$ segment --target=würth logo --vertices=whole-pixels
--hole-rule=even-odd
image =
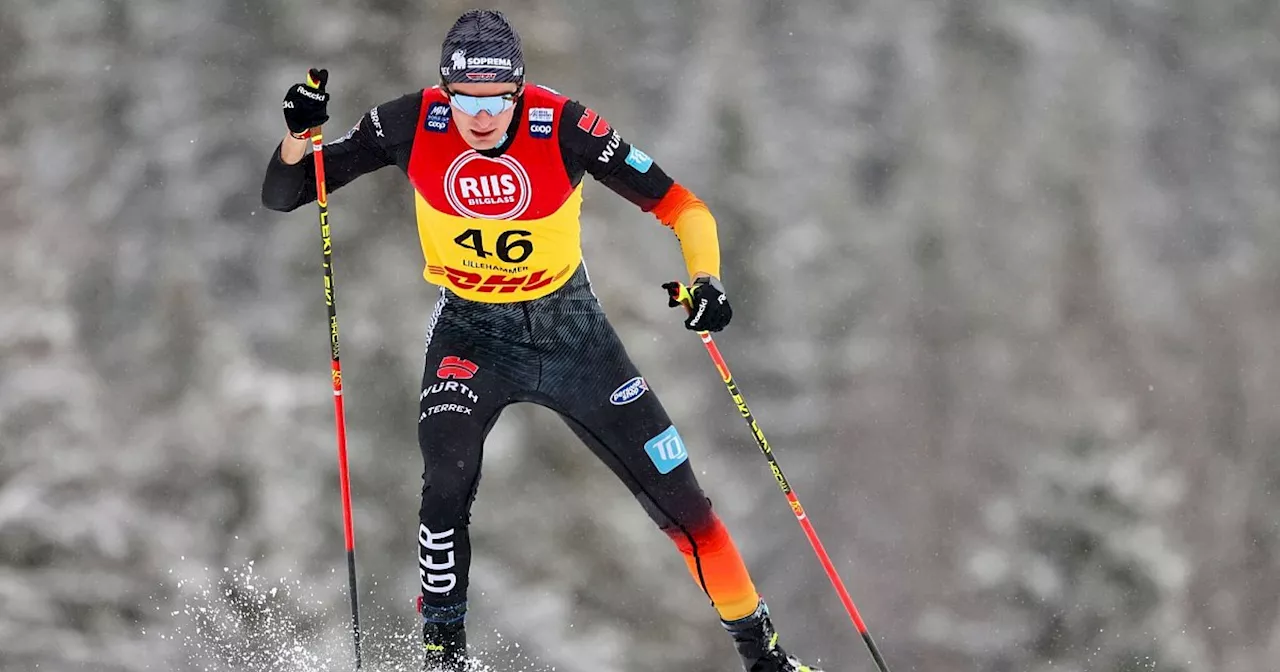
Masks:
[[[478,370],[478,366],[471,361],[454,356],[445,356],[442,360],[437,371],[437,375],[439,379],[471,379]]]

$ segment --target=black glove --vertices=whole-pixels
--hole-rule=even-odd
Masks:
[[[327,69],[309,69],[308,74],[308,82],[295,84],[290,87],[283,101],[282,107],[287,126],[292,134],[300,136],[308,132],[311,128],[322,125],[329,119],[327,112],[327,103],[330,97],[325,91],[328,75]]]
[[[684,324],[689,330],[719,332],[728,325],[732,317],[732,309],[719,281],[708,277],[699,277],[689,288],[691,299],[690,313]],[[667,283],[662,286],[669,291],[669,307],[681,305],[678,299],[679,283]]]

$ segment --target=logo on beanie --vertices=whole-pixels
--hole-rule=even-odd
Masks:
[[[510,58],[485,57],[470,57],[466,59],[465,68],[470,69],[474,68],[512,70],[512,62]]]
[[[468,150],[456,158],[447,169],[444,177],[445,195],[450,205],[460,216],[488,219],[514,219],[524,213],[531,201],[531,188],[529,176],[523,166],[514,158],[506,155],[495,158],[486,157],[473,150]]]
[[[466,48],[461,48],[454,51],[450,58],[450,67],[441,69],[456,71],[472,69],[482,69],[513,70],[512,59],[504,57],[466,57]],[[516,74],[522,74],[524,69],[521,65]]]
[[[498,76],[495,71],[511,71],[514,77],[523,77],[523,65],[514,65],[512,59],[507,57],[467,57],[465,48],[459,48],[452,53],[449,60],[449,65],[445,65],[440,68],[442,76],[447,78],[452,74],[465,72],[466,79],[473,81],[495,81]],[[475,72],[481,70],[487,72]]]

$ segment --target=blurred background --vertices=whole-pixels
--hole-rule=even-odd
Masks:
[[[1280,660],[1280,46],[1275,0],[615,0],[498,1],[524,36],[529,76],[595,108],[717,213],[735,323],[717,340],[893,671],[1262,672]],[[265,212],[258,197],[263,170],[284,129],[279,100],[311,65],[330,68],[331,130],[346,130],[370,107],[434,82],[441,37],[466,3],[378,0],[8,0],[0,11],[0,633],[0,670],[350,670],[347,593],[315,210]],[[548,410],[513,406],[490,437],[473,524],[472,644],[497,669],[736,671],[737,655],[666,537]],[[416,656],[416,516],[421,467],[415,432],[422,343],[436,290],[423,283],[408,182],[391,168],[344,187],[331,200],[362,605],[371,662],[410,670]],[[660,283],[684,275],[676,240],[654,220],[594,183],[587,188],[583,244],[600,300],[684,435],[705,488],[736,537],[790,649],[834,672],[874,669],[700,344],[666,305]]]

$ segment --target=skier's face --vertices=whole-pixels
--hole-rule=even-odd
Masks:
[[[513,83],[459,83],[449,85],[448,90],[451,95],[452,116],[464,140],[474,149],[481,150],[494,148],[501,143],[514,115],[515,107],[515,96],[519,87]]]

